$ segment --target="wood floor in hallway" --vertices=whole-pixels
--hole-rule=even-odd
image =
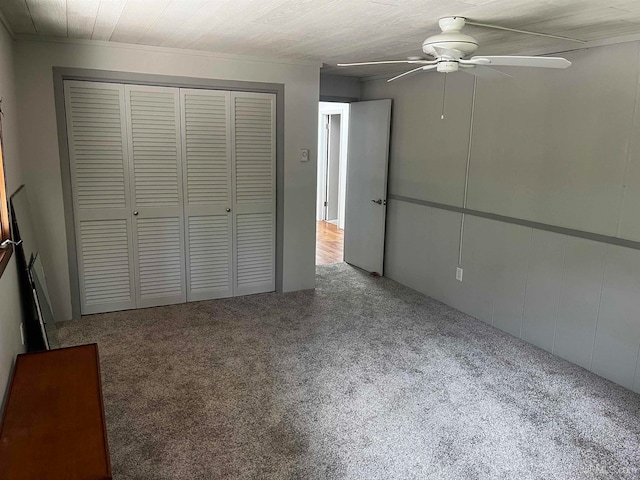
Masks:
[[[343,261],[344,231],[331,223],[323,221],[318,221],[316,233],[316,264],[320,265],[338,263]]]

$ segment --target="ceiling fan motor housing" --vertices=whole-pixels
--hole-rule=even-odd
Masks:
[[[478,44],[475,38],[465,34],[460,31],[465,25],[465,19],[462,17],[447,17],[440,19],[439,23],[442,33],[430,37],[425,40],[422,45],[423,52],[436,58],[445,57],[449,57],[459,59],[472,54],[478,49]],[[443,55],[438,49],[453,51],[460,56],[447,55]]]

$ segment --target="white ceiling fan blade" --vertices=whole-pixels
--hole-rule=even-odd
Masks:
[[[528,67],[551,68],[563,69],[570,66],[572,62],[560,57],[548,57],[526,56],[480,56],[478,57],[473,57],[465,63],[480,65],[503,66]]]
[[[465,18],[465,24],[470,25],[513,32],[544,37],[570,41],[583,44],[587,43],[586,41],[573,38],[543,33],[511,28],[495,25],[476,22]]]
[[[488,58],[484,57],[476,56],[469,59],[460,59],[459,62],[461,66],[487,65],[489,65],[491,62]]]
[[[422,70],[423,71],[431,70],[432,69],[437,68],[437,65],[427,65],[425,66],[421,66],[417,68],[408,71],[394,77],[387,80],[387,82],[391,82],[405,76]]]
[[[411,64],[430,65],[438,63],[436,60],[391,60],[389,61],[376,61],[368,62],[346,63],[339,63],[336,65],[340,67],[349,66],[377,65],[390,64]]]
[[[465,64],[465,68],[461,68],[460,71],[473,75],[480,78],[497,79],[514,78],[510,75],[501,71],[485,66],[477,65],[479,66],[466,66]]]

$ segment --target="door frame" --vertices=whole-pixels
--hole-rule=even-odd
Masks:
[[[276,95],[276,237],[275,278],[276,292],[283,292],[284,190],[284,84],[214,79],[138,73],[63,67],[53,67],[53,81],[63,198],[65,229],[67,240],[67,250],[72,309],[72,319],[79,319],[81,315],[79,275],[78,268],[72,193],[71,188],[71,171],[65,109],[64,80],[72,80],[186,88],[194,88],[263,93],[271,93]]]

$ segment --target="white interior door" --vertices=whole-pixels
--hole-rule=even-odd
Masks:
[[[317,167],[317,176],[316,221],[325,221],[326,199],[328,156],[327,151],[329,136],[329,115],[321,114],[319,115]]]
[[[132,230],[130,211],[131,204],[129,184],[129,161],[127,143],[124,86],[107,83],[64,81],[65,110],[67,125],[72,187],[81,307],[81,314],[87,314],[135,308],[133,253],[131,246]]]
[[[326,213],[325,220],[330,222],[337,223],[339,215],[339,190],[340,154],[341,140],[340,136],[341,132],[341,116],[338,114],[329,115],[329,131],[328,154],[328,166],[326,196]]]
[[[235,263],[234,268],[234,295],[240,295],[267,292],[275,290],[275,181],[275,137],[276,129],[275,94],[232,92],[231,96],[232,106],[232,167],[234,232],[233,237]]]
[[[232,178],[231,157],[230,92],[192,89],[180,89],[183,133],[183,172],[185,196],[184,202],[185,214],[187,286],[187,301],[194,301],[233,296],[232,218]]]
[[[178,88],[125,85],[130,164],[131,202],[133,229],[133,247],[138,308],[186,302],[182,161],[179,92]]]
[[[391,108],[391,99],[352,103],[350,112],[348,157],[346,195],[346,208],[344,250],[344,257],[346,262],[370,272],[383,273],[387,181]]]

